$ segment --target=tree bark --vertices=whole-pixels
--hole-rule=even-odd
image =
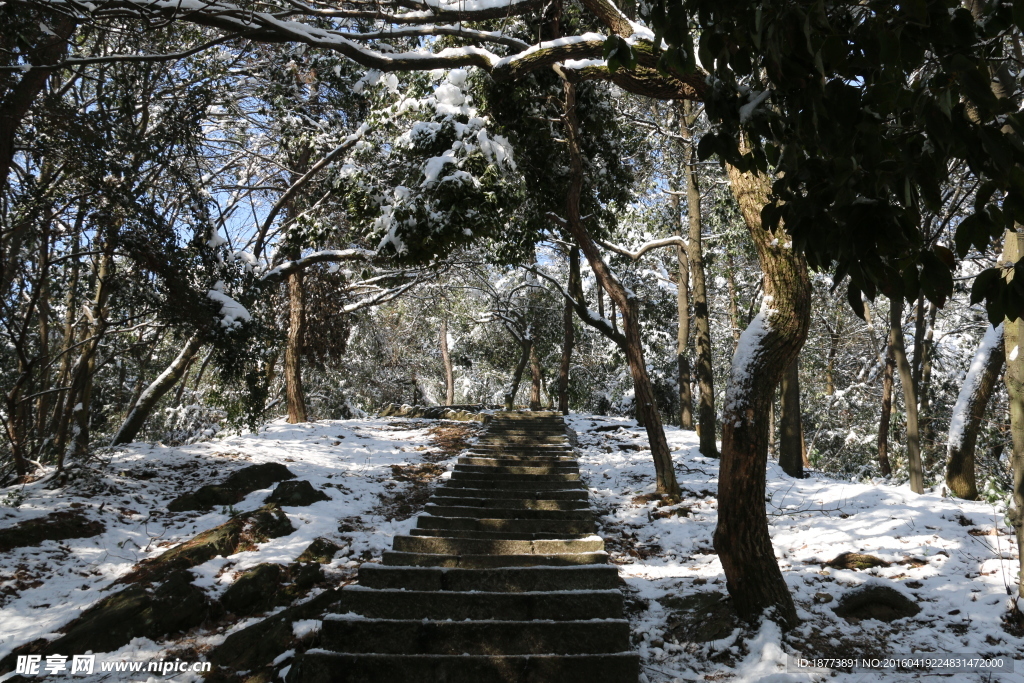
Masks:
[[[788,367],[781,381],[780,439],[779,448],[779,464],[785,473],[796,478],[803,478],[803,435],[801,413],[799,379],[799,360],[797,357]]]
[[[1009,399],[1012,446],[1011,464],[1012,472],[1012,503],[1007,516],[1015,531],[1018,549],[1024,548],[1024,355],[1019,347],[1024,341],[1024,317],[1014,321],[1004,320],[1004,346],[1006,358],[1006,366],[1004,377]],[[1024,227],[1016,225],[1017,232],[1007,232],[1005,236],[1004,251],[1001,262],[1015,263],[1024,258]],[[1024,595],[1024,570],[1018,573],[1018,596]],[[1015,272],[1012,268],[1005,272],[1011,278]]]
[[[959,395],[951,422],[947,443],[946,483],[953,495],[970,500],[976,500],[978,496],[975,468],[975,447],[980,426],[1006,358],[1003,346],[1003,325],[989,331],[976,353]]]
[[[307,422],[307,413],[301,375],[301,358],[304,342],[305,320],[305,302],[302,269],[287,275],[290,314],[288,336],[285,350],[284,373],[288,414],[287,422],[293,424]]]
[[[889,476],[893,473],[888,455],[888,448],[894,380],[895,358],[894,335],[890,325],[890,332],[887,343],[883,373],[882,396],[877,445],[879,466],[882,476]]]
[[[558,410],[564,415],[569,415],[569,383],[571,364],[571,356],[575,344],[574,319],[574,310],[571,302],[567,300],[564,302],[563,317],[563,346],[559,369],[558,398]],[[582,288],[580,270],[580,255],[578,247],[570,247],[569,252],[569,292],[576,298],[582,301]]]
[[[529,407],[531,411],[536,411],[540,410],[542,406],[541,399],[542,372],[538,355],[536,344],[531,344],[530,350],[531,388]]]
[[[533,344],[532,340],[527,339],[520,342],[521,344],[521,353],[520,358],[515,368],[510,384],[509,388],[505,395],[505,409],[510,411],[514,409],[514,401],[520,387],[522,376],[529,361]]]
[[[675,501],[680,498],[680,488],[676,479],[671,454],[653,392],[645,361],[635,298],[618,280],[605,262],[595,241],[586,228],[580,215],[580,201],[583,183],[583,165],[575,97],[575,85],[569,81],[563,81],[563,89],[565,97],[564,122],[570,157],[570,185],[566,201],[566,226],[581,249],[593,271],[600,287],[607,291],[613,303],[617,305],[622,316],[625,353],[633,381],[637,416],[643,420],[655,466],[656,491]]]
[[[919,494],[923,494],[923,474],[920,450],[920,441],[917,404],[912,369],[906,355],[902,327],[902,316],[903,304],[902,297],[896,296],[890,303],[890,320],[892,328],[893,351],[896,365],[900,378],[907,419],[907,434],[908,464],[911,490]]]
[[[727,579],[727,587],[739,616],[751,621],[770,609],[772,617],[788,629],[799,623],[795,607],[776,560],[768,528],[765,506],[766,467],[768,440],[767,409],[784,372],[796,358],[806,338],[810,320],[811,287],[805,260],[790,248],[788,237],[780,229],[773,235],[761,227],[760,216],[771,190],[768,176],[744,173],[729,165],[730,182],[760,260],[764,278],[764,298],[761,311],[743,333],[734,358],[723,410],[722,459],[719,474],[719,520],[713,539]]]
[[[441,355],[445,373],[445,385],[446,389],[445,398],[445,405],[452,405],[454,402],[454,378],[453,367],[448,344],[448,322],[446,316],[442,316],[441,322],[440,339]]]
[[[158,402],[183,376],[186,370],[201,347],[202,343],[198,335],[193,335],[188,340],[177,356],[165,370],[145,389],[117,432],[111,442],[112,446],[132,442],[147,420]]]
[[[726,252],[726,276],[729,301],[729,311],[730,325],[734,342],[733,349],[734,354],[739,341],[741,332],[737,295],[738,297],[734,266],[734,260],[732,252],[728,250]]]
[[[691,379],[691,372],[688,355],[689,325],[689,275],[688,260],[684,248],[677,245],[676,249],[678,268],[677,299],[678,324],[677,337],[677,344],[678,394],[680,406],[680,427],[689,430],[694,430],[693,406],[690,383]]]
[[[713,361],[710,332],[709,311],[702,251],[702,221],[699,186],[697,172],[697,152],[695,144],[688,144],[687,163],[685,172],[689,229],[688,252],[691,275],[695,327],[696,357],[696,373],[699,389],[698,420],[699,427],[700,451],[705,457],[719,457],[716,439],[716,416],[714,390]],[[683,136],[692,139],[691,127],[693,123],[692,103],[688,100],[684,102],[684,114],[682,118]]]
[[[938,457],[938,450],[936,446],[934,423],[930,402],[930,388],[933,364],[932,360],[934,349],[934,327],[938,311],[938,307],[933,304],[929,304],[927,316],[927,325],[922,344],[922,366],[917,391],[919,398],[920,427],[923,446],[923,458],[926,468],[930,469],[936,462]]]

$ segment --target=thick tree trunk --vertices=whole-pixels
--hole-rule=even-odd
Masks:
[[[947,456],[946,483],[953,495],[970,500],[978,498],[974,455],[978,433],[984,414],[1005,362],[1005,351],[1003,347],[1003,324],[995,328],[990,327],[978,348],[965,378],[952,414],[947,441]]]
[[[702,251],[702,220],[700,202],[700,192],[697,173],[697,153],[695,144],[689,144],[687,152],[687,164],[685,173],[689,227],[688,253],[692,282],[692,293],[694,313],[696,350],[696,373],[699,389],[698,419],[700,446],[700,452],[706,457],[718,457],[716,416],[714,390],[713,363],[710,330],[709,311]],[[690,128],[693,124],[692,103],[688,100],[684,102],[683,136],[693,140]]]
[[[655,467],[656,491],[672,499],[679,499],[680,488],[676,479],[671,454],[653,392],[645,361],[635,299],[615,277],[603,259],[597,244],[584,225],[579,208],[583,182],[583,166],[575,98],[575,86],[566,80],[563,84],[565,97],[564,121],[570,156],[570,185],[566,202],[566,225],[591,266],[600,287],[605,289],[622,314],[625,353],[633,381],[637,416],[643,419]]]
[[[713,541],[723,566],[729,592],[738,614],[749,621],[760,617],[768,608],[772,617],[788,628],[798,623],[795,606],[777,563],[768,529],[765,500],[769,405],[785,370],[794,362],[806,338],[810,319],[811,287],[805,260],[790,248],[788,237],[780,230],[773,235],[761,227],[760,214],[770,191],[770,179],[765,175],[756,176],[728,167],[732,187],[761,262],[765,293],[761,311],[743,333],[733,361],[723,409],[722,460],[719,475],[719,518]]]
[[[1006,367],[1004,378],[1008,394],[1010,413],[1010,428],[1012,440],[1012,452],[1011,461],[1013,485],[1012,490],[1012,504],[1007,516],[1015,530],[1018,549],[1024,548],[1024,355],[1019,347],[1024,341],[1024,317],[1014,321],[1004,320],[1004,346],[1006,358]],[[1016,225],[1018,232],[1006,232],[1002,262],[1016,263],[1024,257],[1024,226]],[[1024,595],[1024,570],[1018,573],[1018,596]],[[1015,270],[1010,269],[1011,278]]]
[[[911,491],[919,494],[923,493],[923,474],[920,450],[920,438],[918,420],[918,409],[913,379],[913,371],[905,353],[904,338],[902,327],[902,317],[903,303],[902,298],[897,296],[890,303],[890,320],[892,327],[893,352],[903,394],[907,421],[907,435],[908,465]]]
[[[504,397],[506,410],[513,410],[515,398],[518,393],[524,371],[529,360],[533,346],[533,341],[528,339],[521,342],[521,355],[513,374],[509,388]]]
[[[202,343],[198,335],[193,335],[188,340],[178,355],[166,369],[145,389],[112,440],[110,445],[118,445],[133,441],[159,401],[183,376],[186,370],[201,347]]]
[[[803,478],[803,435],[801,413],[799,378],[799,359],[797,358],[789,365],[781,381],[780,439],[779,463],[784,472],[792,477]]]
[[[530,411],[537,411],[541,409],[542,405],[541,398],[542,372],[538,355],[536,344],[531,344],[530,353],[531,383],[531,390],[529,404]]]
[[[558,410],[564,415],[569,415],[569,383],[572,352],[575,344],[574,319],[574,311],[571,302],[565,300],[563,312],[563,344],[559,370],[558,395]],[[569,293],[582,302],[582,288],[580,270],[580,256],[578,247],[570,247],[569,252]]]
[[[305,320],[305,302],[302,270],[297,270],[287,276],[290,315],[288,336],[285,350],[284,373],[288,414],[287,422],[293,424],[307,422],[307,413],[301,375],[301,358],[304,342]]]
[[[442,316],[441,322],[440,339],[441,355],[445,373],[445,405],[452,405],[454,402],[454,376],[453,367],[448,344],[448,333],[447,316]]]

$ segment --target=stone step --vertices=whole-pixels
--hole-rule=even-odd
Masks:
[[[631,652],[596,655],[461,655],[457,656],[346,654],[316,649],[307,651],[290,670],[286,683],[365,683],[371,681],[410,683],[619,683],[637,680],[639,671],[639,654]]]
[[[596,553],[604,550],[604,541],[598,536],[580,539],[502,540],[447,538],[398,535],[394,539],[393,547],[395,551],[414,553],[426,553],[442,555],[547,555],[573,553]]]
[[[554,520],[503,518],[483,518],[449,517],[423,515],[418,518],[417,529],[442,530],[453,531],[457,530],[526,533],[561,533],[577,535],[584,534],[595,534],[596,524],[591,520]]]
[[[471,454],[478,454],[485,457],[490,457],[496,455],[503,457],[528,456],[535,457],[570,457],[575,459],[574,450],[569,446],[517,446],[481,444],[470,446],[466,451]]]
[[[423,511],[427,514],[444,518],[508,519],[513,520],[536,520],[589,521],[595,519],[593,514],[586,505],[575,509],[542,509],[463,506],[454,503],[450,505],[427,505]]]
[[[579,472],[578,464],[548,464],[523,461],[522,465],[465,464],[460,462],[454,466],[454,473],[483,474],[547,475],[553,474],[558,475],[570,474],[578,476]]]
[[[473,456],[460,456],[456,462],[460,465],[482,466],[493,467],[550,467],[557,468],[566,467],[575,468],[578,472],[578,462],[573,458],[566,457],[562,458],[538,456],[483,457]]]
[[[457,465],[452,473],[451,481],[483,480],[490,481],[502,481],[532,483],[572,481],[579,481],[580,475],[576,472],[570,472],[553,474],[537,473],[509,473],[492,471],[498,468],[483,468],[479,470],[464,471]]]
[[[353,613],[370,619],[471,620],[529,621],[534,620],[573,621],[593,619],[623,619],[623,599],[620,590],[548,592],[457,592],[363,589],[349,587],[340,592],[340,599],[333,609],[340,613]]]
[[[610,590],[617,589],[619,585],[618,569],[614,566],[595,564],[591,565],[550,567],[545,566],[472,569],[407,566],[389,566],[373,563],[363,563],[358,570],[359,584],[368,588],[385,589],[402,589],[412,591],[475,591],[516,593],[520,592]]]
[[[344,615],[325,615],[319,637],[319,647],[338,652],[390,654],[430,654],[449,655],[502,653],[507,655],[526,654],[591,654],[620,652],[629,649],[629,626],[627,620],[533,621],[433,621],[406,619],[370,619],[348,618]]]
[[[592,535],[588,533],[579,534],[571,533],[537,532],[503,532],[489,531],[421,529],[415,528],[410,530],[409,535],[419,537],[432,537],[456,539],[473,539],[503,541],[563,540],[570,539],[584,539]]]
[[[482,510],[491,509],[514,510],[563,511],[589,511],[590,507],[585,499],[559,499],[539,500],[531,498],[508,499],[504,498],[479,498],[468,496],[449,496],[435,495],[430,498],[427,505],[434,505],[438,507],[463,507],[476,508]],[[451,516],[465,516],[463,515],[447,515]],[[444,516],[441,512],[437,514]]]
[[[448,567],[456,568],[473,569],[508,567],[525,567],[548,566],[562,567],[583,565],[608,564],[608,555],[604,552],[582,553],[530,554],[515,555],[443,554],[393,551],[383,552],[382,564],[390,566]]]
[[[454,478],[447,480],[443,486],[435,489],[443,495],[447,495],[447,491],[455,489],[479,489],[486,490],[493,489],[509,491],[524,491],[535,492],[546,496],[548,491],[577,490],[588,491],[579,480],[533,481],[482,478],[482,476]]]
[[[569,445],[566,437],[547,437],[525,436],[497,436],[493,437],[481,437],[473,446],[527,446],[532,448],[536,447]]]
[[[448,487],[442,486],[435,490],[434,498],[488,498],[497,500],[504,499],[529,500],[564,500],[587,501],[589,494],[588,490],[580,488],[555,490],[533,491],[518,489],[489,489],[466,487]]]

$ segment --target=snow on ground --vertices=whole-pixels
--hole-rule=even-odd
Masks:
[[[846,656],[906,655],[917,652],[995,655],[1014,657],[1018,673],[987,676],[962,673],[944,676],[873,671],[833,672],[842,683],[909,680],[1024,681],[1024,640],[1007,633],[1001,624],[1017,569],[1016,550],[1000,515],[989,504],[943,498],[936,492],[917,497],[906,487],[858,484],[814,474],[803,480],[790,479],[772,462],[768,474],[768,507],[775,550],[804,624],[786,637],[769,621],[756,628],[737,628],[720,609],[726,583],[711,541],[716,522],[717,461],[699,456],[695,433],[666,428],[685,495],[681,505],[662,507],[644,495],[653,492],[653,467],[644,430],[628,419],[573,415],[568,422],[578,432],[580,464],[610,553],[626,582],[627,606],[647,683],[700,680],[789,682],[819,680],[832,676],[786,672],[787,655]],[[279,462],[333,498],[307,507],[285,509],[297,532],[227,558],[219,557],[193,569],[197,584],[216,594],[241,571],[262,562],[290,563],[319,535],[341,543],[343,549],[325,571],[336,582],[351,580],[360,561],[378,558],[415,520],[388,522],[380,502],[407,485],[391,481],[392,465],[421,464],[431,452],[429,429],[438,421],[390,418],[322,422],[304,425],[272,424],[258,435],[233,436],[182,447],[136,444],[106,454],[64,489],[46,490],[44,481],[0,490],[0,529],[59,510],[77,510],[106,525],[106,532],[93,538],[52,541],[0,555],[0,658],[23,643],[51,634],[108,593],[104,590],[136,563],[229,519],[229,514],[257,509],[271,489],[253,492],[232,509],[174,514],[165,510],[169,500],[253,463]],[[850,625],[831,611],[844,592],[871,581],[898,588],[923,608],[918,616],[886,623],[870,619]],[[114,653],[99,653],[98,660],[159,660],[186,642],[201,651],[257,620],[251,617],[223,629],[194,633],[172,642],[155,643],[140,637]],[[825,568],[824,563],[847,551],[867,552],[893,564],[864,571]],[[716,636],[711,642],[694,643],[687,637],[697,632]],[[104,674],[79,680],[125,680],[125,674]],[[294,624],[305,630],[318,628],[315,619]],[[198,680],[190,674],[152,680]]]
[[[707,623],[686,623],[694,594],[726,592],[722,566],[711,544],[717,518],[718,461],[700,456],[696,433],[666,427],[683,493],[681,505],[661,508],[639,497],[654,492],[653,468],[644,430],[628,419],[574,415],[568,422],[578,432],[581,471],[591,487],[591,502],[601,515],[600,530],[626,582],[634,630],[648,681],[728,680],[785,682],[823,679],[822,675],[788,672],[786,654],[807,657],[869,657],[917,653],[989,655],[1015,658],[1015,673],[977,674],[960,672],[946,675],[884,671],[834,672],[836,681],[952,680],[957,681],[1024,681],[1024,640],[1004,632],[1001,620],[1009,604],[1006,587],[1014,585],[1018,564],[1013,535],[991,504],[942,497],[939,492],[915,495],[905,486],[857,484],[814,473],[800,481],[789,477],[772,461],[768,466],[767,506],[774,548],[804,624],[786,637],[769,621],[758,630],[737,629],[710,643],[675,645],[676,636],[712,627]],[[870,619],[851,625],[831,612],[840,597],[851,588],[873,582],[899,589],[923,609],[917,616],[888,623]],[[892,564],[863,571],[827,568],[823,565],[845,551],[872,554]],[[688,507],[686,516],[670,513]]]
[[[105,590],[138,562],[229,520],[230,514],[258,509],[272,489],[257,490],[232,507],[205,512],[169,513],[165,505],[176,496],[225,479],[231,472],[253,464],[276,461],[332,498],[306,507],[284,507],[296,532],[260,545],[259,549],[216,558],[192,569],[196,584],[214,594],[222,592],[238,573],[263,562],[291,563],[316,537],[326,537],[343,546],[331,564],[323,567],[328,578],[340,581],[354,578],[357,565],[390,549],[394,535],[407,533],[416,519],[388,522],[380,508],[382,498],[405,487],[392,481],[392,465],[423,464],[422,455],[438,452],[430,444],[429,431],[438,421],[396,419],[362,419],[295,425],[275,422],[257,435],[232,436],[178,448],[136,443],[102,455],[68,486],[57,490],[46,490],[44,481],[0,490],[0,529],[56,511],[76,510],[105,524],[106,532],[96,537],[53,541],[0,554],[0,659],[14,648],[40,637],[56,637],[55,631],[109,593]],[[115,659],[160,659],[174,643],[158,644],[138,638],[108,658]],[[221,643],[226,633],[205,637],[205,645]],[[253,618],[231,630],[257,621]]]

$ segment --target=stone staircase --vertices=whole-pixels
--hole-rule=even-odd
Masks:
[[[497,413],[479,442],[460,457],[450,480],[437,490],[409,536],[396,536],[393,550],[385,553],[381,564],[363,564],[359,571],[359,585],[344,589],[335,614],[325,616],[317,648],[307,651],[288,674],[289,683],[631,683],[638,681],[639,656],[631,650],[616,567],[609,566],[576,464],[560,414],[547,412]]]

